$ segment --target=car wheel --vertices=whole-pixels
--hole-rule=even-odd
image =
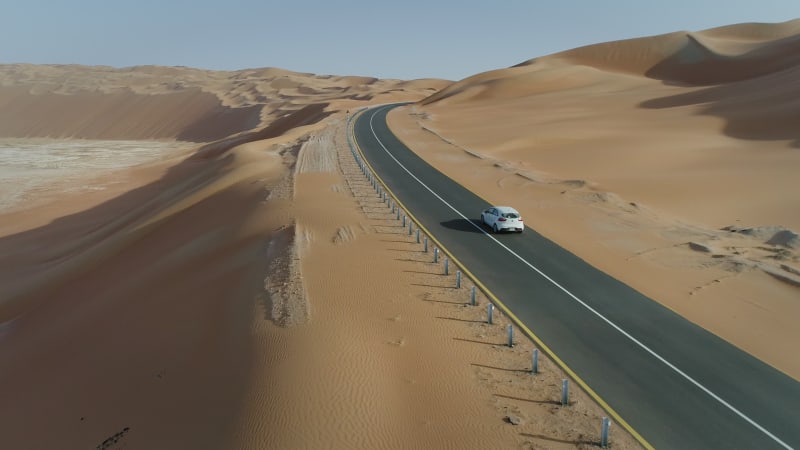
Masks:
[[[496,223],[495,225],[494,223],[493,230],[495,234],[499,233],[499,230]]]

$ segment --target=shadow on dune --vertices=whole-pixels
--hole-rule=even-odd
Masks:
[[[690,92],[648,100],[640,103],[640,107],[648,109],[663,109],[688,106],[699,106],[699,114],[720,117],[726,121],[723,132],[732,138],[751,140],[790,140],[794,148],[800,148],[800,88],[795,81],[800,75],[800,65],[777,73],[752,79],[697,89]]]
[[[333,112],[325,112],[328,103],[317,103],[310,104],[296,111],[287,114],[273,121],[266,127],[260,130],[248,132],[204,145],[191,159],[200,159],[213,158],[231,148],[245,143],[277,137],[294,128],[306,125],[317,123],[323,120]]]
[[[796,35],[774,40],[743,53],[732,55],[723,54],[703,42],[703,36],[686,33],[685,44],[672,54],[659,61],[644,73],[646,77],[664,81],[668,84],[699,86],[716,85],[741,81],[766,76],[797,67],[800,63],[800,35]]]
[[[520,433],[521,436],[532,439],[547,441],[556,443],[565,444],[576,446],[599,446],[599,443],[591,440],[581,439],[572,440],[566,439],[562,439],[554,437],[541,434],[524,433]],[[560,405],[560,402],[552,401],[551,404],[555,404]]]
[[[155,442],[167,435],[177,448],[223,448],[230,442],[222,430],[234,430],[237,412],[242,410],[253,363],[251,324],[260,317],[252,314],[268,269],[267,250],[275,225],[246,233],[242,231],[264,205],[265,188],[250,175],[202,195],[194,195],[234,172],[236,155],[227,151],[242,143],[278,136],[296,126],[317,123],[332,113],[323,111],[328,104],[317,104],[286,115],[264,129],[202,146],[193,156],[170,168],[160,179],[81,212],[61,217],[42,227],[0,238],[0,284],[0,324],[10,320],[0,343],[0,420],[8,426],[5,442],[25,442],[35,448],[82,447],[86,436],[97,436],[97,442],[119,430],[106,428],[96,419],[110,406],[137,434],[141,442]],[[32,432],[28,425],[43,421],[62,428],[83,415],[93,419],[82,424],[80,437]],[[76,414],[65,419],[64,411]]]
[[[184,141],[201,143],[221,139],[235,133],[253,129],[259,125],[262,106],[256,105],[247,107],[232,108],[221,106],[215,108],[186,127],[175,138]]]

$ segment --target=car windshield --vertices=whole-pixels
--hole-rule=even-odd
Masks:
[[[515,219],[519,217],[518,214],[512,213],[505,213],[501,215],[506,218]]]

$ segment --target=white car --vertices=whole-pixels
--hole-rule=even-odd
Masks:
[[[515,231],[521,233],[524,228],[523,220],[519,212],[513,208],[505,206],[494,206],[481,212],[481,222],[490,228],[496,233],[503,231]]]

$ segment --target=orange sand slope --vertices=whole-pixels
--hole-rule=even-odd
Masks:
[[[393,127],[415,150],[447,174],[494,202],[515,204],[531,226],[602,269],[776,367],[800,379],[800,357],[795,348],[800,336],[793,319],[800,314],[800,207],[800,151],[800,20],[777,24],[742,24],[693,33],[677,33],[594,45],[527,61],[517,66],[472,76],[390,116]]]

